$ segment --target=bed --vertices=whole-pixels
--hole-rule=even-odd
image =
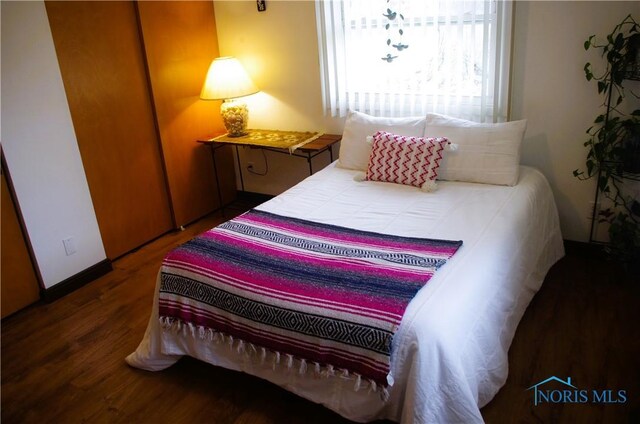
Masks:
[[[188,331],[169,331],[159,320],[160,275],[148,328],[137,350],[125,359],[131,366],[152,371],[164,370],[185,355],[222,367],[247,373],[267,380],[357,422],[385,419],[406,423],[451,422],[482,422],[480,408],[488,403],[506,381],[508,370],[508,350],[517,326],[528,304],[541,285],[548,270],[564,253],[556,206],[548,182],[537,169],[518,166],[516,184],[512,186],[458,181],[439,181],[437,190],[427,194],[413,186],[358,180],[359,170],[340,167],[334,163],[280,195],[257,207],[259,212],[306,221],[404,237],[463,241],[462,245],[417,293],[407,306],[400,324],[392,338],[390,370],[393,380],[383,395],[374,387],[354,387],[354,374],[314,373],[311,366],[301,373],[298,360],[262,360],[235,343],[216,342]]]

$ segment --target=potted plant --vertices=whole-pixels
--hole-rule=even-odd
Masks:
[[[625,89],[623,81],[631,79],[640,79],[640,27],[630,14],[606,37],[606,41],[600,45],[595,35],[590,36],[584,43],[585,50],[600,49],[605,63],[605,71],[600,75],[595,75],[591,63],[584,64],[585,77],[589,81],[596,81],[598,93],[604,96],[603,111],[595,118],[594,123],[587,131],[589,138],[583,145],[587,148],[586,171],[574,170],[573,175],[580,179],[597,178],[596,199],[590,237],[590,242],[594,241],[593,233],[596,220],[609,223],[609,242],[606,246],[606,251],[628,264],[640,263],[640,205],[638,201],[638,194],[626,188],[640,179],[640,108],[629,112],[623,110],[625,97],[629,95],[639,98],[637,94]],[[611,206],[599,212],[598,217],[595,216],[599,195],[610,200]]]

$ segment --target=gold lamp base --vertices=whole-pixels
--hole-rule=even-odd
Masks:
[[[221,105],[221,113],[224,124],[230,137],[239,137],[247,134],[246,130],[248,122],[248,110],[247,105],[243,102],[235,100],[225,100]]]

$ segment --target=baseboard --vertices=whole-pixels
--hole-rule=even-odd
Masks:
[[[52,302],[68,294],[90,282],[106,274],[112,270],[112,263],[108,258],[66,279],[59,283],[49,288],[41,289],[40,296],[42,300],[48,303]]]

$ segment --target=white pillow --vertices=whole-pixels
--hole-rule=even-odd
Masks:
[[[367,136],[371,136],[380,130],[404,136],[410,136],[421,137],[424,132],[426,119],[423,117],[395,118],[383,117],[375,117],[359,112],[349,112],[346,120],[340,147],[338,166],[342,168],[366,171],[371,151],[371,144],[366,142]]]
[[[438,179],[443,180],[451,180],[512,186],[517,184],[519,176],[520,152],[520,145],[526,129],[526,120],[515,121],[503,123],[488,123],[483,124],[433,113],[428,113],[426,119],[424,137],[446,137],[450,142],[458,145],[457,150],[446,156],[441,163]]]

